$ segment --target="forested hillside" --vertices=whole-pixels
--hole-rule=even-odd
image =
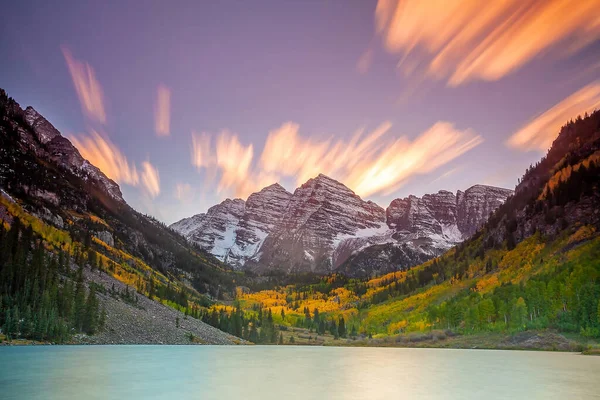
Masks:
[[[70,338],[71,332],[93,334],[99,329],[103,329],[106,316],[106,310],[100,310],[93,285],[87,291],[83,279],[83,268],[71,270],[69,258],[61,251],[56,254],[49,255],[41,238],[33,232],[33,228],[23,226],[18,218],[14,218],[10,231],[0,228],[0,311],[0,325],[4,334],[8,339],[21,337],[44,341],[64,342]]]

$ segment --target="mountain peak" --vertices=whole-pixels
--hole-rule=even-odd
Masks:
[[[258,192],[259,193],[272,192],[284,192],[289,193],[284,187],[277,182],[265,187]]]
[[[322,173],[319,173],[314,179],[314,180],[321,181],[327,181],[334,182],[340,184],[340,182]]]

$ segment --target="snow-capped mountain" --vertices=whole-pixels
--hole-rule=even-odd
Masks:
[[[176,222],[171,227],[219,258],[237,268],[250,269],[261,272],[276,270],[287,272],[312,272],[327,273],[336,269],[349,275],[367,275],[373,272],[409,267],[439,254],[471,236],[497,207],[512,194],[512,190],[477,185],[456,194],[446,191],[425,195],[421,198],[414,196],[393,200],[387,210],[370,201],[365,201],[344,185],[321,174],[307,182],[290,194],[278,184],[272,185],[250,196],[247,201],[229,199],[201,214]],[[374,267],[368,266],[374,260],[379,260]]]
[[[201,247],[209,251],[220,259],[239,269],[243,267],[248,260],[256,255],[264,240],[281,218],[292,195],[279,184],[273,184],[252,195],[245,201],[241,199],[227,199],[221,203],[210,208],[207,212],[183,219],[171,225],[170,227]]]

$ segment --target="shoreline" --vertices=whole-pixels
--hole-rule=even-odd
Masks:
[[[541,351],[571,353],[582,355],[600,356],[600,343],[588,340],[583,342],[579,336],[575,339],[566,337],[554,331],[526,331],[511,335],[491,333],[472,335],[461,335],[443,336],[428,334],[367,339],[342,339],[332,340],[316,343],[305,342],[278,344],[264,344],[268,346],[354,347],[373,348],[413,348],[436,349],[479,350]],[[227,344],[215,344],[198,342],[180,343],[135,342],[125,343],[102,343],[92,340],[73,341],[66,343],[41,342],[25,339],[15,339],[9,342],[0,336],[0,347],[9,346],[21,347],[30,346],[238,346],[242,345],[255,346],[256,344],[242,340]]]

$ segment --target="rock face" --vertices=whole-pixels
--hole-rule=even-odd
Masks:
[[[393,200],[386,210],[371,201],[365,201],[344,185],[321,174],[307,182],[290,194],[278,184],[272,185],[250,196],[247,202],[229,199],[201,214],[176,222],[171,227],[193,242],[238,269],[244,268],[262,272],[277,270],[284,272],[309,272],[326,273],[337,270],[351,276],[360,276],[413,266],[437,255],[468,238],[486,221],[490,213],[512,194],[512,190],[477,185],[456,194],[446,191],[425,195],[421,198],[414,196]]]
[[[224,261],[226,259],[230,249],[235,243],[235,232],[239,224],[241,217],[244,215],[245,203],[242,199],[227,199],[221,203],[212,207],[204,214],[199,214],[189,218],[182,220],[171,226],[171,227],[182,234],[189,240],[208,250],[213,254]]]
[[[269,234],[281,220],[292,195],[288,192],[279,184],[273,184],[249,196],[245,204],[245,211],[236,231],[235,243],[228,256],[227,262],[237,267],[241,267],[251,258],[256,256],[265,239]]]

